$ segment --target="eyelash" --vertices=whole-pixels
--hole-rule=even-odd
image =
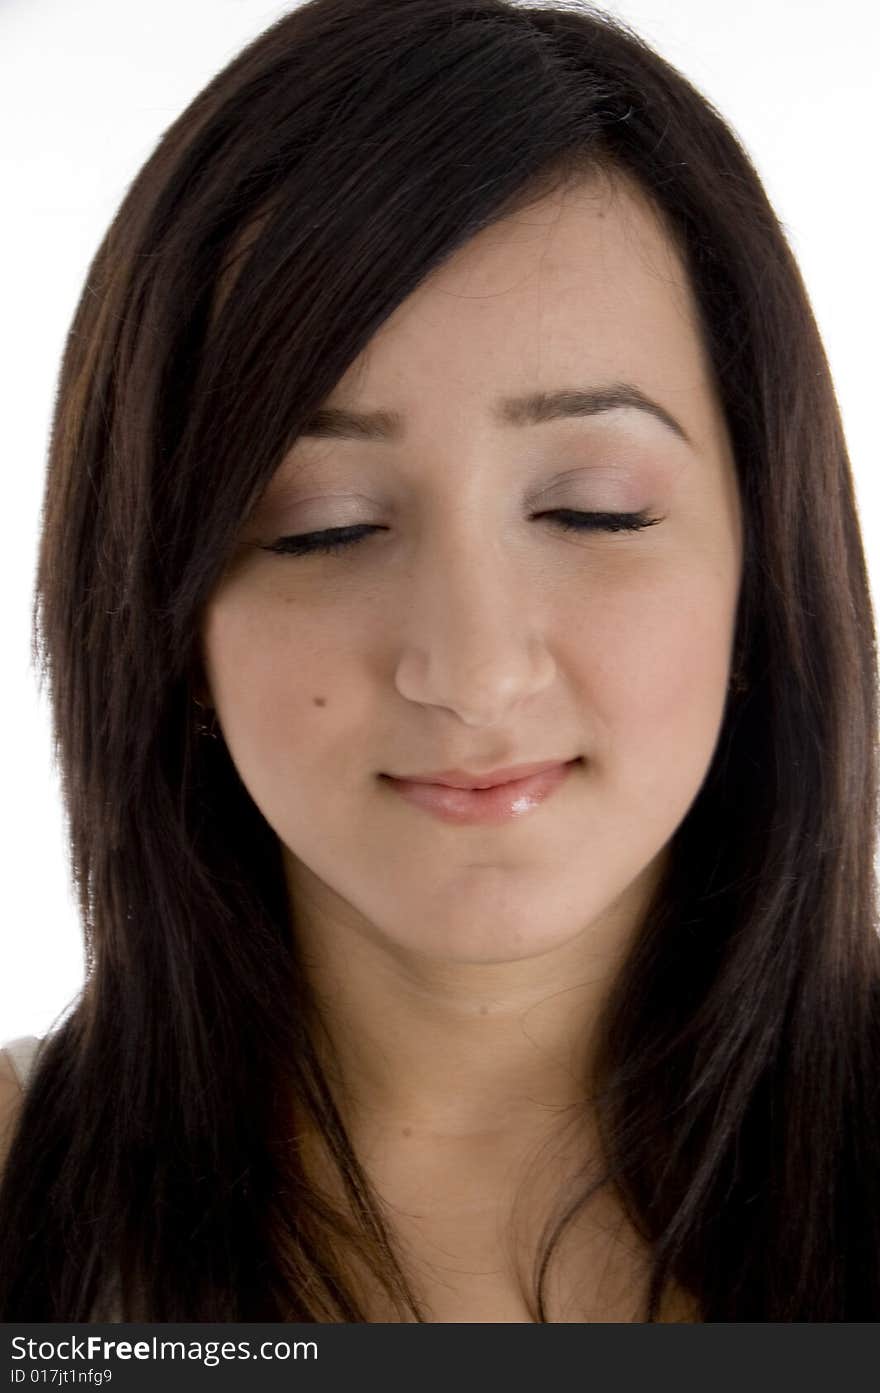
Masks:
[[[363,540],[366,536],[384,529],[376,525],[359,524],[343,528],[327,529],[311,533],[283,537],[262,549],[278,554],[298,556],[320,554],[335,554]],[[562,530],[578,532],[598,531],[635,533],[663,521],[661,517],[649,516],[646,511],[631,513],[589,513],[561,509],[539,515],[553,517]]]

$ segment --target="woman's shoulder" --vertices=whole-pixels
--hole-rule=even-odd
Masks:
[[[9,1040],[0,1045],[0,1070],[6,1078],[10,1076],[17,1081],[22,1092],[26,1090],[40,1050],[44,1042],[43,1038],[34,1036],[24,1036]]]
[[[10,1040],[0,1048],[0,1174],[2,1172],[14,1129],[21,1107],[30,1076],[42,1042],[41,1038],[29,1036]]]

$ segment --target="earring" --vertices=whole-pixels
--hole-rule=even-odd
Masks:
[[[210,711],[211,716],[210,726],[197,714],[195,721],[195,730],[197,735],[216,740],[220,740],[220,734],[217,722],[215,709],[206,706],[194,697],[193,701],[195,706],[201,711]]]

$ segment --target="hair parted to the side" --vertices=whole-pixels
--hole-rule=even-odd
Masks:
[[[171,126],[133,183],[91,266],[65,349],[51,440],[34,617],[34,645],[49,683],[73,868],[87,941],[87,981],[80,1000],[47,1042],[20,1117],[0,1198],[0,1313],[5,1321],[89,1321],[118,1281],[123,1318],[157,1321],[364,1321],[354,1273],[367,1265],[403,1319],[424,1319],[321,1069],[278,842],[242,785],[223,742],[196,735],[200,618],[246,514],[301,428],[394,308],[475,232],[555,182],[598,171],[634,178],[659,208],[687,261],[734,449],[745,519],[745,558],[735,646],[749,689],[729,702],[712,766],[672,845],[668,871],[602,1014],[595,1095],[607,1172],[654,1257],[646,1321],[674,1279],[709,1321],[858,1321],[880,1316],[880,960],[875,891],[877,679],[873,618],[845,443],[824,352],[794,259],[747,155],[709,102],[627,28],[583,4],[528,7],[503,0],[312,0],[280,19],[228,65]],[[308,1179],[295,1138],[306,1122],[320,1134],[350,1197],[344,1214]],[[549,1319],[542,1289],[564,1213],[535,1262],[534,1316]]]

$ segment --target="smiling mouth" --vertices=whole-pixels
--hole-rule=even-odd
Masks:
[[[450,823],[501,823],[520,818],[541,806],[559,788],[565,783],[574,768],[584,762],[579,758],[552,766],[529,776],[482,788],[460,788],[438,783],[403,780],[387,775],[380,776],[389,786],[409,803]]]
[[[519,781],[572,762],[572,759],[557,758],[549,760],[521,763],[479,774],[472,774],[463,769],[451,769],[422,774],[390,776],[400,782],[441,785],[461,789],[483,789]]]

